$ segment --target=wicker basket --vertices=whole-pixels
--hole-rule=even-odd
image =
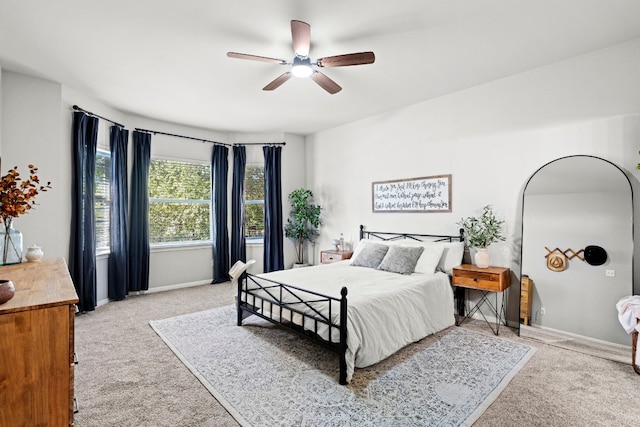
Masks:
[[[637,366],[636,361],[636,353],[638,337],[638,331],[634,331],[632,334],[632,361],[633,369],[634,369],[636,373],[640,375],[640,367]]]

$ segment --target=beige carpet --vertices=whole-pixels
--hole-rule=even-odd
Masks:
[[[210,285],[133,297],[100,307],[96,311],[76,317],[76,347],[79,363],[76,367],[76,395],[80,410],[75,419],[77,427],[134,426],[237,426],[236,422],[155,333],[148,323],[155,320],[232,304],[234,291],[229,284]],[[521,342],[537,347],[537,352],[494,402],[476,422],[475,426],[637,426],[640,419],[640,378],[628,363],[621,363],[519,337],[510,329],[502,327],[500,337]],[[463,325],[465,329],[488,333],[488,326],[482,321],[471,321]]]
[[[610,360],[622,363],[631,363],[631,338],[629,338],[629,346],[625,346],[601,342],[568,335],[562,333],[529,326],[522,326],[520,336],[525,338],[543,343],[548,345],[566,349],[596,357]]]

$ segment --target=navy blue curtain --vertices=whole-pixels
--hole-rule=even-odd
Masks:
[[[221,145],[214,144],[212,148],[211,166],[212,186],[211,192],[212,198],[212,249],[213,279],[212,283],[221,283],[230,280],[228,272],[230,267],[229,260],[229,239],[227,226],[228,216],[227,196],[228,174],[228,148]]]
[[[94,208],[95,169],[97,144],[98,118],[88,116],[82,112],[75,111],[73,115],[72,134],[72,166],[73,170],[72,179],[72,203],[69,266],[70,274],[79,298],[78,307],[80,312],[93,311],[97,305],[96,288],[95,225]]]
[[[110,185],[110,251],[108,261],[108,297],[112,300],[123,300],[128,292],[128,242],[127,238],[128,196],[127,163],[128,131],[118,126],[111,126],[110,133],[111,176]]]
[[[214,144],[212,148],[211,166],[212,186],[211,192],[212,196],[212,249],[213,279],[212,283],[221,283],[230,280],[228,272],[230,267],[229,260],[229,239],[227,225],[228,217],[227,208],[228,162],[228,148],[221,145]]]
[[[129,291],[148,290],[149,280],[149,225],[148,221],[149,209],[148,185],[150,158],[151,134],[137,131],[133,131],[133,162],[131,182],[129,253]]]
[[[284,269],[283,238],[282,198],[281,183],[281,147],[271,146],[264,146],[263,151],[265,163],[265,225],[264,248],[264,272],[269,272]]]
[[[231,218],[232,223],[231,230],[231,243],[230,266],[239,260],[246,262],[245,221],[244,187],[246,163],[246,150],[245,146],[233,146],[233,172]]]

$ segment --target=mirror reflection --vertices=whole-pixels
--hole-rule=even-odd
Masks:
[[[633,272],[633,205],[631,184],[622,170],[608,161],[593,156],[570,156],[553,161],[542,167],[531,177],[525,188],[523,196],[521,284],[521,333],[526,333],[528,328],[557,332],[624,345],[628,345],[629,337],[620,325],[615,305],[620,298],[632,294]]]

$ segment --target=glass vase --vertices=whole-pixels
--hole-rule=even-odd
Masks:
[[[0,255],[1,253],[0,261],[0,265],[5,265],[21,263],[22,261],[23,247],[23,237],[21,232],[13,228],[13,224],[11,222],[7,228],[4,223],[0,228]]]

